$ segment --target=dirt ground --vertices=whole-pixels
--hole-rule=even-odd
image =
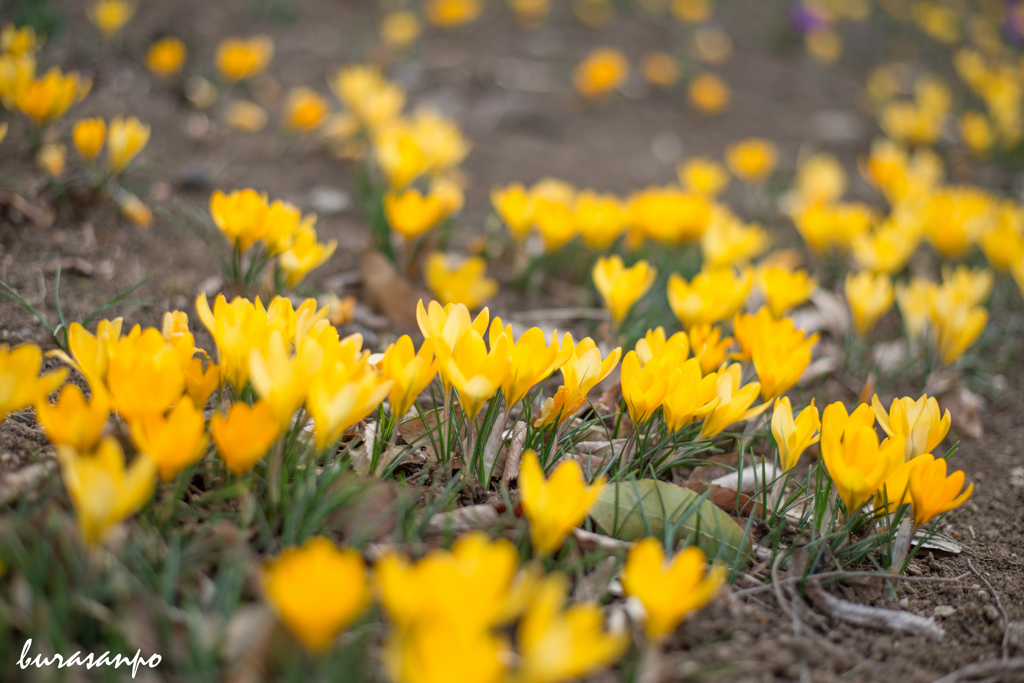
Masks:
[[[855,30],[841,64],[826,69],[786,42],[783,3],[720,2],[718,15],[736,45],[733,60],[716,70],[732,85],[733,106],[714,120],[692,111],[681,89],[668,94],[650,91],[635,72],[623,95],[590,110],[578,106],[568,87],[572,67],[592,48],[608,43],[622,47],[634,63],[649,49],[670,49],[674,32],[658,22],[622,15],[604,30],[591,30],[569,19],[567,3],[556,3],[555,20],[535,32],[517,29],[505,4],[490,1],[487,15],[472,28],[447,35],[428,30],[409,59],[394,66],[391,75],[409,90],[411,103],[435,105],[461,122],[474,147],[464,166],[470,183],[457,244],[478,233],[488,213],[490,186],[552,175],[583,186],[621,193],[674,180],[677,159],[701,153],[719,157],[727,141],[750,135],[765,136],[781,146],[781,177],[789,177],[801,149],[827,149],[848,163],[853,195],[868,193],[852,163],[878,131],[872,120],[858,109],[858,95],[869,65],[880,60],[885,39]],[[206,113],[190,108],[178,84],[159,84],[141,65],[140,56],[153,37],[167,32],[183,37],[190,51],[186,73],[212,75],[212,54],[222,36],[267,33],[274,38],[277,53],[257,92],[264,102],[280,101],[289,87],[307,85],[327,93],[325,78],[339,66],[366,58],[378,16],[374,3],[351,0],[260,3],[239,0],[142,3],[121,44],[104,46],[84,18],[86,2],[67,0],[58,4],[69,21],[47,46],[41,60],[92,75],[93,91],[69,117],[134,115],[153,126],[152,139],[134,171],[133,187],[152,205],[183,217],[182,202],[204,212],[212,190],[253,187],[312,212],[317,188],[340,190],[354,198],[351,167],[327,155],[312,139],[287,146],[272,120],[266,130],[250,136],[228,129],[221,121],[223,98]],[[961,666],[1001,655],[1005,622],[1024,621],[1024,397],[1010,389],[1004,399],[983,410],[984,438],[963,441],[955,462],[976,485],[976,494],[948,530],[964,545],[961,555],[918,556],[910,573],[918,577],[965,577],[954,583],[901,582],[896,597],[909,611],[936,618],[946,633],[942,643],[847,625],[798,609],[806,629],[799,636],[770,591],[717,601],[672,638],[670,659],[675,679],[738,681],[930,681]],[[147,275],[153,277],[139,293],[154,297],[152,307],[124,311],[127,323],[157,324],[163,311],[178,308],[191,312],[193,299],[219,272],[219,264],[205,245],[158,214],[150,230],[135,229],[109,207],[63,201],[53,226],[44,230],[0,210],[0,278],[54,318],[53,281],[57,263],[63,265],[60,298],[69,319],[78,319]],[[370,238],[354,204],[342,212],[318,215],[317,232],[340,243],[334,258],[310,276],[311,287],[359,295],[357,270]],[[23,123],[6,114],[12,128],[0,152],[0,184],[34,201],[52,201],[22,140]],[[23,413],[0,427],[0,468],[9,470],[44,445]],[[0,341],[51,344],[40,323],[6,301],[0,305]],[[544,307],[578,305],[574,288],[554,282],[543,292]],[[502,292],[491,307],[500,315],[538,305],[513,292]],[[261,18],[256,6],[294,8],[293,20]],[[1024,656],[1024,636],[1006,639],[1009,653]],[[779,221],[780,240],[792,240],[793,228]],[[742,205],[743,193],[735,186],[726,199]],[[1024,681],[1022,671],[993,680]],[[754,586],[741,580],[734,592]]]

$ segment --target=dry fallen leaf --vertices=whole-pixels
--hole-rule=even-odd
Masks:
[[[385,314],[394,324],[411,328],[416,328],[416,303],[420,300],[429,301],[431,296],[415,287],[398,273],[389,259],[380,252],[371,250],[364,253],[361,262],[366,301],[377,310]]]

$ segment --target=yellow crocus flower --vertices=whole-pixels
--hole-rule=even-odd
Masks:
[[[187,363],[183,366],[182,370],[186,383],[186,393],[197,407],[204,407],[214,390],[220,385],[220,368],[211,362],[204,363],[201,358],[190,358]]]
[[[184,43],[176,37],[168,36],[155,41],[150,46],[146,55],[146,67],[154,74],[162,78],[169,78],[180,72],[187,55],[187,50]]]
[[[874,274],[868,271],[861,271],[855,274],[848,272],[845,282],[845,294],[852,315],[855,332],[862,337],[872,330],[880,318],[886,314],[894,303],[894,293],[890,277],[883,273]]]
[[[106,123],[101,117],[78,120],[73,128],[72,137],[76,149],[83,159],[91,163],[95,161],[103,146],[106,136]]]
[[[728,187],[731,178],[723,165],[716,161],[707,157],[695,157],[684,162],[680,162],[677,167],[677,174],[680,185],[687,190],[710,198],[717,197]]]
[[[285,285],[291,290],[305,278],[307,274],[327,261],[334,253],[337,247],[337,240],[333,239],[326,243],[318,243],[315,229],[308,223],[303,223],[294,234],[287,249],[281,252],[278,261],[278,265],[285,276]]]
[[[724,268],[734,265],[744,265],[770,247],[771,240],[765,230],[758,224],[745,224],[724,205],[717,205],[713,208],[711,220],[700,239],[704,267],[709,270]]]
[[[625,83],[629,73],[629,63],[624,54],[617,49],[605,47],[594,50],[579,64],[574,72],[573,79],[574,86],[578,93],[589,100],[602,99]]]
[[[627,213],[621,201],[613,195],[600,194],[590,190],[583,190],[576,197],[574,209],[574,222],[585,244],[593,250],[606,250],[618,239],[625,229]]]
[[[730,425],[747,420],[760,414],[771,405],[767,402],[754,408],[750,408],[762,389],[758,381],[741,386],[742,367],[736,362],[718,373],[716,392],[720,402],[705,416],[699,438],[710,438],[717,435]]]
[[[489,311],[485,306],[474,320],[471,316],[469,309],[462,303],[441,305],[435,301],[430,301],[425,309],[421,299],[417,305],[417,322],[420,330],[425,338],[433,340],[436,352],[441,359],[450,353],[465,331],[471,328],[482,336],[488,330]]]
[[[635,347],[636,355],[642,367],[653,358],[662,356],[670,346],[681,347],[679,362],[686,359],[689,354],[689,340],[685,332],[677,332],[667,339],[663,326],[648,330],[644,337],[637,341]]]
[[[498,283],[494,279],[486,277],[486,261],[479,257],[466,257],[458,267],[451,267],[448,256],[439,252],[433,252],[428,257],[425,267],[424,277],[427,287],[444,305],[460,303],[472,310],[477,309],[497,293]]]
[[[699,272],[688,284],[680,275],[673,273],[669,278],[667,293],[670,306],[687,331],[698,325],[715,323],[730,317],[741,307],[749,292],[753,282],[752,270],[748,268],[737,274],[730,269],[719,269]]]
[[[871,208],[864,204],[855,202],[828,204],[813,204],[802,208],[795,212],[792,217],[795,226],[809,248],[816,253],[820,253],[831,247],[844,251],[849,250],[854,239],[858,235],[868,232],[877,219]]]
[[[514,183],[504,188],[493,187],[490,194],[493,209],[507,226],[514,239],[519,240],[526,236],[533,223],[533,200],[531,195],[521,183]]]
[[[91,385],[105,384],[113,344],[121,337],[122,317],[111,320],[101,320],[97,325],[96,335],[92,334],[77,322],[70,323],[68,331],[68,346],[71,357],[58,350],[51,353],[70,365],[83,374]]]
[[[888,436],[902,435],[906,441],[905,461],[909,461],[920,455],[931,453],[937,448],[948,432],[951,425],[951,415],[948,409],[941,415],[937,400],[925,394],[915,401],[910,397],[897,398],[892,403],[887,413],[876,395],[873,396],[871,404],[879,424]]]
[[[1007,272],[1024,258],[1024,211],[1014,202],[1008,201],[1001,203],[999,211],[999,221],[996,227],[990,230],[981,238],[980,245],[990,266],[998,271]]]
[[[930,319],[932,302],[938,291],[938,287],[935,283],[919,277],[913,277],[907,285],[897,285],[895,289],[895,296],[908,338],[913,342],[918,340],[924,335]]]
[[[156,463],[160,477],[165,481],[171,481],[187,467],[201,459],[205,452],[209,440],[205,432],[205,422],[202,408],[197,409],[191,399],[185,395],[166,417],[159,414],[145,415],[134,420],[130,424],[132,441],[138,452],[146,454]]]
[[[44,41],[37,41],[37,35],[34,27],[27,25],[18,27],[13,23],[6,23],[0,30],[0,53],[6,53],[16,57],[21,55],[35,53],[41,46]]]
[[[797,329],[790,318],[775,320],[768,314],[767,308],[761,308],[756,315],[745,314],[734,319],[734,331],[741,348],[740,358],[748,358],[752,361],[761,384],[762,397],[766,402],[780,395],[796,384],[803,372],[810,363],[812,355],[811,350],[820,337],[816,334],[809,337],[802,331]]]
[[[959,119],[959,131],[962,140],[976,157],[987,158],[996,140],[996,135],[991,124],[988,119],[983,113],[976,111],[967,111]]]
[[[705,374],[711,373],[718,369],[725,360],[727,355],[727,351],[734,341],[733,337],[727,337],[723,339],[720,327],[706,323],[689,329],[689,338],[694,357],[699,360],[701,371]]]
[[[874,415],[869,406],[863,403],[851,417],[841,402],[828,405],[823,413],[820,442],[820,448],[823,461],[840,498],[844,502],[848,516],[856,513],[904,462],[905,438],[900,434],[884,440],[880,445],[873,424]]]
[[[479,0],[428,0],[424,9],[427,21],[433,25],[444,28],[454,28],[471,22],[477,18],[483,10],[483,3]]]
[[[251,406],[241,401],[233,403],[225,416],[215,412],[210,422],[210,431],[218,452],[228,469],[237,476],[244,474],[252,469],[258,461],[263,458],[280,433],[277,420],[272,407],[267,401],[259,400]]]
[[[622,394],[634,424],[639,425],[647,421],[662,404],[679,379],[681,366],[685,356],[683,347],[676,345],[666,346],[665,352],[641,364],[636,351],[630,351],[624,356],[620,370]]]
[[[627,315],[634,305],[652,286],[657,275],[657,270],[644,260],[640,260],[627,269],[618,254],[605,258],[599,258],[593,267],[592,274],[594,283],[612,317],[613,324],[617,327]]]
[[[716,115],[726,110],[732,97],[728,84],[720,77],[713,73],[703,71],[692,78],[687,87],[687,93],[690,103],[697,109],[705,114]]]
[[[629,646],[629,635],[624,629],[616,632],[606,632],[603,627],[604,617],[599,605],[583,601],[564,608],[567,595],[567,581],[563,574],[553,573],[545,577],[536,588],[517,629],[517,640],[522,658],[517,678],[525,683],[555,683],[584,677],[616,662]],[[564,644],[558,647],[552,647],[553,643]]]
[[[851,248],[854,257],[860,267],[869,271],[891,274],[897,273],[906,266],[921,240],[921,234],[918,220],[913,218],[906,220],[900,218],[898,211],[874,232],[856,234],[851,241]]]
[[[39,374],[43,357],[40,348],[33,344],[23,344],[11,350],[8,344],[0,344],[0,422],[4,421],[9,414],[32,405],[36,405],[47,401],[49,394],[62,384],[67,376],[67,370],[63,368],[41,375]]]
[[[627,239],[637,243],[645,237],[667,244],[678,245],[688,241],[699,239],[707,228],[712,218],[712,206],[707,197],[691,192],[685,192],[678,188],[672,186],[663,188],[652,187],[632,195],[628,201],[627,214],[631,230]]]
[[[915,527],[920,528],[936,516],[957,507],[967,500],[973,491],[973,483],[961,492],[965,478],[964,471],[956,471],[947,477],[947,463],[945,459],[926,455],[921,457],[919,464],[910,470],[908,492],[912,502]]]
[[[550,253],[556,251],[569,242],[575,237],[577,230],[575,214],[568,203],[543,197],[534,197],[532,208],[532,221],[543,242],[545,252]]]
[[[150,137],[150,125],[141,123],[136,117],[115,117],[110,121],[108,137],[108,159],[112,172],[117,173],[123,171],[147,144]]]
[[[142,330],[137,325],[129,335],[120,338],[111,345],[106,383],[110,393],[112,407],[126,420],[163,413],[178,402],[186,389],[180,361],[173,348],[155,327]]]
[[[441,222],[446,216],[445,208],[440,197],[432,193],[425,196],[417,189],[407,189],[399,193],[392,191],[385,194],[383,201],[384,213],[390,227],[408,240],[414,240]]]
[[[258,35],[245,40],[234,37],[224,39],[218,46],[215,59],[218,71],[223,79],[230,83],[253,77],[264,71],[269,64],[274,54],[274,43],[270,37],[263,35]]]
[[[47,143],[43,145],[38,151],[35,157],[36,167],[44,171],[53,178],[59,178],[62,174],[65,168],[66,160],[66,146],[62,144]]]
[[[367,416],[383,402],[391,388],[391,381],[383,378],[365,362],[361,362],[352,368],[337,364],[333,367],[324,367],[315,377],[310,387],[305,407],[315,423],[316,448],[321,451],[335,443],[347,429]]]
[[[529,521],[531,537],[534,553],[538,556],[545,556],[559,549],[572,529],[581,524],[603,488],[605,480],[602,476],[592,485],[587,485],[579,464],[572,458],[566,459],[557,466],[550,477],[546,480],[535,451],[529,450],[524,453],[519,476],[519,483],[523,512]]]
[[[818,287],[818,281],[802,269],[790,270],[781,266],[769,265],[758,269],[755,277],[758,287],[761,291],[770,310],[777,319],[784,316],[791,310],[807,302]]]
[[[437,374],[439,362],[434,353],[434,343],[432,339],[426,339],[417,353],[409,335],[403,335],[384,352],[380,367],[382,377],[392,382],[388,397],[392,414],[396,420],[401,420],[412,407],[416,400]]]
[[[266,127],[268,120],[268,115],[265,109],[254,102],[246,100],[236,100],[228,103],[223,112],[223,119],[226,124],[233,129],[241,132],[251,134],[261,131]]]
[[[506,335],[499,335],[488,351],[482,336],[472,329],[465,331],[456,343],[451,353],[441,360],[447,375],[458,394],[461,407],[468,419],[472,420],[481,410],[485,402],[493,396],[507,379],[510,368],[510,341]]]
[[[930,299],[930,322],[935,331],[939,356],[943,365],[949,365],[958,360],[983,332],[988,320],[988,311],[981,306],[973,305],[980,298],[987,297],[987,290],[976,285],[984,285],[985,281],[975,281],[965,278],[958,282],[950,280],[934,290],[934,294]]]
[[[44,430],[49,441],[55,445],[67,445],[82,453],[90,452],[97,446],[110,414],[110,404],[105,389],[100,385],[92,385],[90,401],[86,401],[84,394],[79,386],[69,383],[62,388],[54,405],[44,398],[36,403],[36,418]]]
[[[8,109],[17,109],[16,96],[29,87],[36,75],[36,61],[34,55],[30,53],[15,55],[10,53],[0,52],[0,101]]]
[[[818,442],[820,438],[819,432],[821,425],[818,412],[813,399],[808,407],[804,408],[794,421],[790,400],[787,396],[776,399],[771,422],[771,429],[779,451],[780,466],[787,471],[793,468],[806,448]]]
[[[340,69],[329,83],[333,92],[363,126],[372,131],[379,131],[397,121],[406,101],[406,93],[401,87],[386,80],[376,66],[366,65],[354,65]]]
[[[695,420],[705,416],[716,408],[721,400],[717,391],[718,377],[714,371],[702,377],[699,358],[691,358],[682,363],[679,369],[679,378],[666,395],[663,402],[664,417],[667,428],[674,433]]]
[[[57,458],[61,467],[63,482],[77,514],[79,528],[86,542],[91,545],[101,542],[112,528],[142,508],[152,497],[156,479],[156,465],[150,457],[144,454],[137,455],[130,467],[126,468],[124,452],[116,438],[108,436],[101,441],[94,454],[80,454],[69,446],[57,446]]]
[[[271,333],[266,315],[261,315],[253,303],[238,296],[229,304],[223,295],[218,295],[211,310],[206,296],[203,292],[196,299],[195,305],[198,316],[213,338],[218,350],[218,359],[221,376],[231,383],[237,393],[241,393],[249,380],[249,360],[251,348],[262,348]]]
[[[91,88],[91,80],[82,78],[76,71],[64,75],[58,67],[53,67],[41,78],[30,79],[20,88],[12,93],[14,106],[27,116],[38,129],[61,118],[71,106],[82,100]]]
[[[729,145],[726,150],[725,156],[728,167],[737,178],[745,183],[753,185],[760,185],[772,174],[778,162],[778,151],[774,144],[767,140],[759,138],[749,138]]]
[[[997,223],[996,202],[990,194],[978,188],[966,186],[943,188],[931,195],[924,207],[924,216],[925,234],[940,253],[947,257],[960,257]]]
[[[308,133],[316,129],[326,121],[330,114],[330,106],[326,98],[310,88],[306,87],[297,87],[290,91],[285,101],[282,115],[281,124],[286,130],[296,133]]]
[[[801,161],[793,182],[793,189],[797,196],[799,205],[803,206],[822,205],[828,204],[838,201],[845,193],[847,186],[847,179],[846,174],[840,162],[832,155],[828,153],[816,153]]]
[[[370,602],[370,592],[365,563],[359,552],[351,548],[339,549],[325,537],[313,537],[300,547],[286,548],[279,556],[263,565],[260,576],[264,595],[281,620],[302,643],[313,652],[324,652],[338,633],[356,619]]]
[[[539,418],[535,421],[534,426],[539,427],[557,422],[559,424],[571,418],[583,405],[590,390],[610,373],[618,363],[621,353],[621,348],[615,348],[602,360],[600,351],[590,337],[583,339],[576,345],[566,361],[561,367],[563,382],[556,392],[555,396],[546,400]]]
[[[285,431],[291,423],[292,417],[305,400],[311,378],[320,359],[307,351],[312,348],[316,352],[322,352],[319,346],[314,343],[301,345],[300,353],[290,354],[280,330],[273,330],[270,334],[265,352],[258,348],[251,348],[249,358],[250,381],[257,395],[268,402],[273,409],[280,431]]]
[[[419,20],[414,12],[407,10],[398,10],[390,12],[384,16],[379,25],[378,32],[381,38],[388,46],[398,50],[404,49],[416,41],[422,29]]]
[[[551,343],[546,342],[543,331],[536,327],[532,327],[522,334],[509,348],[510,362],[509,372],[501,387],[506,402],[507,410],[524,399],[533,387],[544,380],[565,363],[575,348],[572,336],[567,333],[559,344],[557,331],[553,333]],[[500,323],[500,318],[495,318],[496,322]],[[508,339],[511,343],[511,332]]]
[[[119,32],[136,11],[136,4],[127,0],[99,0],[88,10],[88,16],[90,20],[100,31],[106,37],[110,37]]]
[[[715,564],[709,570],[704,552],[696,546],[690,546],[670,558],[666,558],[661,542],[654,538],[645,538],[634,545],[629,551],[623,570],[622,584],[627,595],[638,600],[645,610],[645,631],[650,640],[659,641],[672,632],[687,615],[705,606],[716,594],[726,579],[728,573],[723,565]]]

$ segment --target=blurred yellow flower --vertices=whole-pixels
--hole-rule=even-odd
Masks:
[[[841,37],[834,29],[824,28],[809,31],[805,35],[805,45],[808,52],[815,60],[823,64],[834,64],[841,55],[843,46]]]
[[[59,177],[63,172],[65,168],[66,158],[66,148],[63,144],[49,143],[42,146],[37,153],[35,159],[37,167],[55,178]]]
[[[358,617],[370,601],[370,593],[364,560],[359,552],[350,548],[339,550],[328,538],[312,537],[303,546],[287,548],[276,558],[264,564],[261,571],[261,584],[267,600],[287,627],[306,647],[315,652],[325,651],[335,636]]]
[[[792,215],[795,226],[809,248],[816,253],[823,253],[829,246],[844,251],[849,250],[854,239],[859,235],[868,232],[875,221],[874,212],[867,205],[856,202],[847,203],[813,204],[802,208]]]
[[[98,0],[87,12],[89,19],[100,31],[104,36],[109,37],[119,32],[120,30],[134,14],[136,10],[136,4],[127,0]]]
[[[55,445],[67,445],[82,453],[90,452],[96,447],[110,414],[110,405],[105,389],[100,385],[91,388],[90,400],[86,401],[84,394],[77,385],[69,383],[62,388],[55,403],[51,404],[44,395],[35,403],[36,417],[49,441]]]
[[[745,265],[769,248],[771,239],[766,231],[757,223],[745,224],[724,205],[716,205],[712,210],[711,219],[700,240],[704,268],[710,270],[725,268],[733,265],[740,266]]]
[[[682,363],[678,380],[665,396],[663,403],[663,410],[666,427],[674,433],[693,421],[703,417],[715,409],[721,400],[717,392],[718,376],[713,371],[702,377],[701,359],[694,357]]]
[[[6,136],[8,131],[9,126],[7,122],[2,122],[4,123],[0,123],[0,143],[2,143]]]
[[[818,333],[808,336],[801,330],[796,329],[790,317],[774,320],[769,316],[753,316],[747,315],[742,317],[762,323],[754,326],[754,333],[749,340],[750,357],[761,384],[761,392],[763,400],[768,401],[780,395],[796,384],[811,361],[813,348],[819,339]],[[743,345],[744,340],[740,337],[740,315],[734,322],[734,332],[738,341]],[[764,307],[761,311],[768,311]]]
[[[779,451],[780,466],[787,471],[793,468],[806,448],[818,442],[821,436],[817,434],[821,425],[817,409],[812,398],[810,405],[803,409],[794,421],[790,400],[787,396],[776,399],[771,422],[771,429]]]
[[[546,400],[539,418],[535,421],[534,426],[539,427],[555,423],[560,424],[571,418],[584,404],[591,389],[611,372],[618,363],[621,353],[621,348],[614,348],[602,361],[601,352],[590,337],[583,339],[577,344],[561,368],[563,382],[556,392],[555,396]]]
[[[673,312],[688,331],[695,326],[707,323],[715,323],[731,317],[743,304],[752,286],[753,278],[752,270],[748,268],[736,274],[732,269],[725,268],[699,272],[688,284],[680,275],[673,273],[669,278],[667,293],[670,306]]]
[[[101,117],[78,120],[73,128],[72,137],[76,150],[88,162],[94,162],[100,153],[106,137],[106,123]]]
[[[895,298],[898,305],[908,339],[912,342],[920,340],[926,331],[930,318],[933,298],[937,295],[937,284],[915,276],[908,284],[897,284],[895,291]]]
[[[108,150],[108,159],[112,172],[117,173],[123,171],[147,144],[150,137],[150,126],[141,122],[135,117],[124,118],[119,116],[110,121],[107,140]]]
[[[864,336],[872,330],[880,318],[886,314],[894,303],[894,293],[890,277],[883,273],[874,274],[868,271],[861,271],[855,274],[848,273],[845,280],[845,294],[852,315],[855,332],[860,336]]]
[[[677,165],[677,173],[680,184],[687,190],[708,197],[716,197],[728,187],[730,181],[730,177],[723,165],[707,157],[695,157]]]
[[[504,188],[496,187],[492,189],[490,194],[492,205],[495,211],[502,219],[515,239],[520,239],[528,233],[532,225],[533,215],[533,201],[531,195],[521,183],[514,183]]]
[[[636,303],[652,286],[657,275],[657,270],[646,261],[640,260],[627,269],[618,254],[605,258],[599,258],[592,269],[592,275],[594,283],[612,317],[613,325],[618,326]]]
[[[579,464],[571,457],[564,460],[556,467],[550,477],[546,480],[536,453],[532,449],[524,452],[519,477],[519,483],[523,513],[529,521],[534,555],[545,556],[559,549],[572,529],[581,524],[603,488],[604,478],[600,478],[592,485],[587,485]]]
[[[77,72],[69,72],[65,76],[58,67],[53,67],[41,78],[30,78],[22,84],[15,80],[16,90],[11,91],[14,106],[27,116],[38,129],[61,118],[71,106],[83,99],[91,88],[91,80],[87,78],[83,79]]]
[[[689,23],[698,24],[703,22],[709,18],[712,10],[712,6],[710,0],[671,0],[670,7],[673,15],[682,21]]]
[[[714,115],[721,113],[728,107],[730,100],[730,89],[723,79],[712,73],[701,73],[690,80],[687,90],[689,100],[694,107],[704,113]]]
[[[712,218],[712,207],[707,197],[691,192],[684,192],[680,188],[668,186],[664,188],[652,187],[633,194],[628,201],[628,219],[631,231],[627,238],[637,241],[647,237],[668,244],[677,245],[699,238],[707,228]]]
[[[920,219],[914,211],[895,209],[891,216],[874,231],[855,234],[850,243],[854,258],[861,268],[879,273],[896,274],[906,266],[921,240],[922,231]]]
[[[14,57],[18,57],[25,54],[32,54],[40,48],[43,41],[38,41],[35,29],[29,25],[18,27],[13,23],[5,23],[0,30],[0,53],[6,53]]]
[[[880,444],[873,426],[874,414],[868,404],[861,404],[852,416],[840,401],[826,407],[822,416],[820,447],[822,459],[835,486],[839,497],[845,503],[847,516],[853,516],[865,504],[895,470],[903,465],[905,444],[903,435],[899,435],[886,439]]]
[[[698,438],[704,439],[714,437],[730,425],[747,420],[764,412],[771,404],[767,401],[754,408],[750,407],[761,391],[761,385],[757,382],[741,385],[742,369],[740,363],[735,363],[717,373],[717,395],[719,402],[706,416]]]
[[[338,70],[329,84],[334,94],[349,110],[361,124],[372,131],[380,130],[397,120],[405,104],[405,91],[397,85],[386,80],[376,66],[366,65],[353,65]]]
[[[420,34],[421,28],[419,20],[414,12],[407,10],[399,10],[387,13],[381,21],[378,30],[383,41],[389,46],[395,49],[403,49],[414,43]]]
[[[424,278],[427,286],[442,304],[462,303],[472,310],[477,309],[496,294],[498,290],[498,282],[486,276],[486,261],[479,257],[470,257],[463,259],[460,265],[455,268],[451,267],[449,257],[439,252],[433,252],[428,256],[424,270]]]
[[[922,527],[935,517],[959,506],[968,499],[973,491],[973,483],[961,492],[965,478],[963,471],[956,471],[947,477],[947,462],[943,457],[923,456],[922,460],[910,470],[908,492],[911,499],[916,529]]]
[[[641,65],[641,69],[647,81],[657,87],[665,89],[671,88],[679,80],[679,66],[675,59],[666,52],[656,51],[644,55]]]
[[[173,36],[168,36],[155,41],[149,47],[146,57],[146,66],[154,74],[162,78],[169,78],[180,72],[184,64],[187,54],[187,49],[181,40]]]
[[[764,296],[766,302],[773,315],[777,318],[781,318],[794,308],[808,301],[812,294],[817,290],[818,284],[816,279],[809,276],[806,270],[790,270],[781,266],[769,265],[757,269],[754,280]]]
[[[110,393],[111,404],[121,417],[129,421],[146,416],[161,414],[180,400],[185,391],[185,383],[180,362],[171,344],[165,340],[160,331],[154,328],[141,329],[137,325],[129,334],[111,343],[106,383]]]
[[[7,109],[18,109],[16,99],[19,94],[28,88],[35,78],[36,72],[36,60],[32,53],[25,53],[17,56],[11,53],[0,53],[0,100]]]
[[[644,538],[630,549],[623,569],[622,584],[626,594],[640,602],[645,612],[645,628],[648,639],[659,641],[672,632],[687,615],[705,606],[716,594],[727,578],[726,568],[718,563],[708,569],[706,556],[700,548],[691,545],[670,558],[666,558],[661,541],[655,538]]]
[[[300,345],[295,354],[291,353],[279,329],[271,331],[265,350],[251,348],[249,358],[250,381],[255,394],[269,403],[274,412],[280,432],[286,431],[291,424],[294,413],[305,401],[309,384],[324,351],[314,342]]]
[[[205,422],[202,408],[197,409],[190,398],[185,395],[166,417],[160,414],[144,415],[130,423],[132,442],[138,452],[146,454],[156,463],[160,477],[165,481],[171,481],[187,467],[195,463],[205,454],[208,438],[205,432]]]
[[[91,545],[101,542],[111,529],[125,519],[139,511],[152,497],[156,479],[156,465],[146,454],[138,454],[127,469],[123,451],[116,437],[108,436],[102,440],[94,453],[79,453],[69,446],[58,446],[56,455],[61,467],[63,482],[77,514],[79,528],[86,542]]]
[[[984,234],[980,241],[980,245],[990,266],[996,270],[1006,272],[1024,259],[1024,210],[1014,201],[1005,201],[1000,203],[998,211],[998,221],[997,225]]]
[[[471,22],[477,18],[483,10],[483,4],[481,0],[427,0],[424,10],[427,21],[436,26],[444,28],[454,28]]]
[[[629,64],[626,58],[619,50],[612,48],[598,48],[591,52],[575,69],[573,79],[574,86],[578,93],[589,100],[602,99],[625,83],[629,73]]]
[[[215,59],[218,71],[222,79],[230,83],[250,78],[263,72],[269,64],[274,54],[274,42],[269,36],[259,35],[246,39],[231,37],[224,39],[218,46]]]
[[[725,30],[707,25],[697,27],[693,35],[693,45],[695,54],[700,61],[711,64],[723,64],[731,58],[733,51],[733,44],[729,35]]]
[[[129,192],[119,190],[115,192],[114,199],[121,213],[135,225],[143,228],[147,228],[151,225],[153,217],[152,210],[135,195]]]
[[[989,193],[976,187],[962,186],[943,188],[930,196],[925,206],[925,233],[931,242],[942,255],[949,257],[961,257],[988,232],[998,222],[997,203]]]
[[[330,113],[330,108],[326,99],[312,89],[304,87],[298,87],[291,90],[285,102],[282,117],[282,125],[290,131],[300,133],[308,133],[322,125],[327,119]]]
[[[983,113],[975,111],[967,111],[960,117],[959,126],[961,138],[975,156],[985,159],[989,154],[995,142],[995,133],[987,118]]]
[[[847,176],[842,166],[836,157],[828,153],[821,152],[810,156],[800,162],[793,184],[793,189],[797,196],[799,205],[803,207],[819,204],[828,204],[839,200],[845,192],[847,187]]]
[[[316,231],[309,222],[304,222],[294,234],[287,249],[280,253],[278,264],[285,277],[285,286],[291,289],[304,279],[309,272],[326,262],[335,252],[337,245],[337,241],[333,239],[326,243],[318,243]]]
[[[729,145],[726,150],[726,163],[734,175],[744,183],[758,185],[767,180],[774,170],[778,161],[778,152],[776,146],[769,141],[759,138],[750,138]]]
[[[411,339],[408,335],[404,335],[386,349],[381,362],[381,374],[384,379],[392,382],[388,397],[392,414],[396,420],[401,420],[412,407],[416,399],[437,375],[439,362],[434,353],[434,343],[430,338],[424,341],[418,352],[414,349]]]
[[[571,205],[567,202],[535,196],[532,203],[532,216],[533,224],[542,238],[545,252],[550,253],[556,251],[572,240],[576,234],[576,225],[575,214]]]
[[[384,213],[390,227],[408,240],[414,240],[442,222],[446,216],[445,208],[440,197],[432,192],[425,197],[418,189],[411,188],[400,192],[391,191],[386,193],[383,200]]]
[[[278,423],[272,407],[267,401],[259,400],[251,406],[241,401],[233,403],[225,416],[218,412],[213,415],[210,422],[210,431],[218,452],[227,467],[234,475],[239,476],[249,471],[262,459],[279,435]]]
[[[699,360],[702,373],[707,374],[717,370],[726,359],[727,351],[734,341],[733,337],[722,338],[721,327],[713,326],[709,323],[704,323],[689,329],[688,334],[694,357]]]
[[[256,103],[246,100],[236,100],[229,103],[224,111],[224,119],[228,126],[236,130],[247,133],[257,133],[266,126],[268,118],[266,111]]]
[[[681,345],[673,344],[665,346],[661,353],[641,362],[637,351],[629,351],[623,359],[620,369],[620,377],[622,394],[631,418],[636,425],[640,425],[650,419],[665,400],[668,393],[673,390],[680,377],[680,367],[685,359],[688,350]]]

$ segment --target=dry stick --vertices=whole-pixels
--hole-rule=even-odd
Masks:
[[[857,625],[926,635],[936,640],[942,640],[944,631],[936,625],[933,617],[924,618],[912,613],[872,607],[846,601],[835,597],[823,589],[817,580],[807,582],[806,593],[815,606],[837,619]]]
[[[921,583],[956,583],[969,576],[971,572],[966,572],[959,576],[951,578],[941,577],[924,577],[900,575],[893,576],[875,572],[863,572],[833,571],[812,575],[815,580],[821,580],[837,578],[851,578],[863,576],[888,580],[897,580]],[[773,590],[773,584],[766,584],[736,591],[733,595],[740,597],[756,594]],[[780,583],[786,584],[797,583],[803,580],[803,576],[791,576],[779,580]]]
[[[934,683],[957,683],[963,680],[994,673],[1002,673],[1024,670],[1024,656],[1007,659],[991,659],[967,665],[946,675],[934,681]]]
[[[1009,659],[1009,619],[998,592],[994,588],[988,578],[978,571],[973,565],[969,557],[967,563],[972,572],[986,584],[993,596],[1002,620],[1003,637],[1001,647],[1001,655],[1003,660]]]
[[[781,609],[791,618],[794,635],[798,637],[803,633],[803,625],[798,616],[795,609],[784,596],[778,573],[781,562],[784,558],[784,554],[780,552],[776,556],[771,568],[772,586],[777,600]]]

